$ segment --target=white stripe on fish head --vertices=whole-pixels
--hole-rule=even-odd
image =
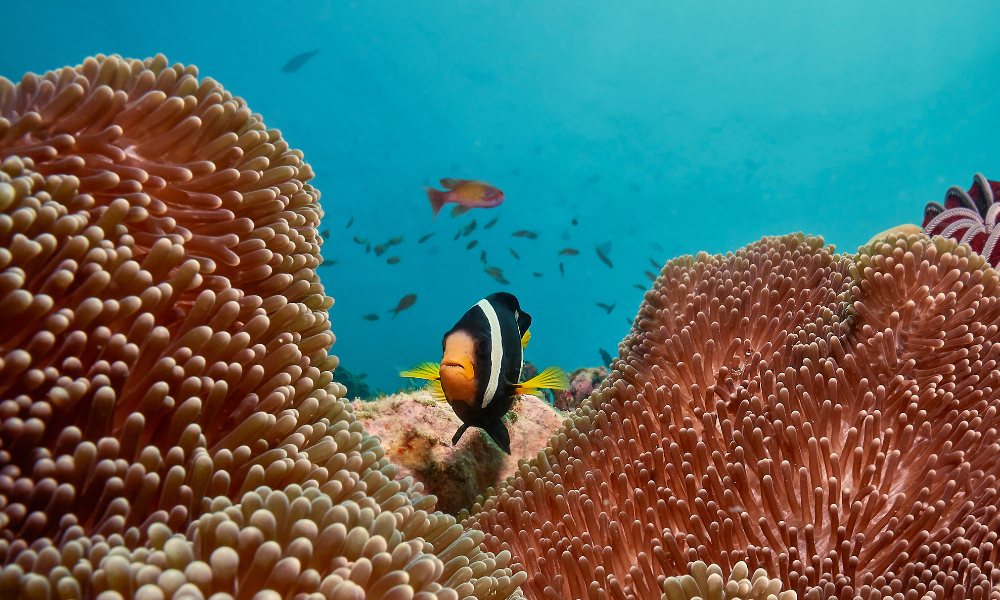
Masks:
[[[503,360],[503,343],[499,320],[494,308],[488,300],[484,299],[476,304],[483,312],[487,319],[489,325],[491,345],[491,359],[489,380],[483,397],[482,408],[486,407],[493,399],[498,389],[500,372]]]

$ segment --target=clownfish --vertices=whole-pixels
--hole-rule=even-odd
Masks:
[[[410,370],[401,372],[400,376],[430,380],[427,387],[437,401],[448,402],[463,424],[453,436],[452,443],[456,445],[469,426],[483,429],[505,453],[510,454],[510,436],[502,418],[510,409],[517,394],[535,394],[542,388],[564,390],[570,386],[566,372],[557,367],[549,367],[528,381],[520,382],[523,365],[523,351],[530,338],[531,316],[521,310],[515,295],[499,291],[488,296],[469,309],[443,337],[443,357],[440,364],[423,363]]]

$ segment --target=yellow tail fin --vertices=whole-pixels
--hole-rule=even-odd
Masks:
[[[562,368],[552,366],[546,369],[534,377],[517,385],[516,389],[516,393],[521,394],[532,394],[537,389],[542,388],[564,390],[569,389],[569,382],[567,374]]]
[[[430,391],[433,399],[439,402],[447,402],[447,398],[445,394],[440,381],[436,380],[432,380],[423,388]]]
[[[415,368],[398,373],[402,377],[415,378],[433,380],[438,380],[440,377],[440,365],[432,362],[419,363]]]
[[[521,340],[521,344],[522,350],[527,346],[531,337],[531,335],[530,331],[526,331],[522,337]]]

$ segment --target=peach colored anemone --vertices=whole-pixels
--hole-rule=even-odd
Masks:
[[[480,551],[481,532],[469,532],[434,508],[435,500],[409,479],[398,480],[379,443],[355,419],[330,371],[337,365],[326,309],[332,306],[314,269],[320,264],[320,193],[307,183],[313,173],[295,150],[236,98],[192,67],[170,66],[162,55],[143,61],[97,56],[76,67],[25,77],[16,85],[0,77],[0,571],[0,598],[11,599],[83,598],[152,600],[190,598],[278,600],[507,598],[525,578],[509,568],[510,554]]]
[[[716,565],[715,593],[740,563],[742,574],[761,569],[800,599],[999,598],[1000,572],[997,568],[1000,374],[997,369],[1000,298],[997,273],[967,247],[943,238],[892,235],[861,249],[857,256],[837,256],[820,238],[797,235],[762,240],[726,256],[682,257],[667,264],[646,299],[606,383],[585,402],[539,455],[474,511],[467,523],[486,532],[486,547],[494,552],[509,550],[529,575],[524,591],[529,598],[680,598],[700,595],[688,572]]]

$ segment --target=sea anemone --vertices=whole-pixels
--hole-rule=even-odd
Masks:
[[[436,500],[406,478],[397,482],[378,439],[367,434],[342,398],[346,390],[331,378],[338,359],[328,353],[334,339],[326,311],[332,304],[316,274],[321,242],[316,229],[322,213],[304,156],[217,83],[160,56],[143,61],[101,56],[40,76],[28,74],[16,85],[0,77],[0,559],[0,598],[277,599],[509,597],[524,579],[508,567],[510,553],[490,554],[478,549],[482,533],[463,531],[454,518],[432,511]]]
[[[662,598],[721,597],[745,597],[736,581],[732,596],[720,592],[726,577],[744,581],[750,571],[763,570],[755,579],[807,599],[996,598],[1000,593],[997,545],[1000,461],[1000,371],[996,370],[1000,336],[1000,279],[982,257],[944,237],[892,236],[862,248],[857,256],[837,255],[820,238],[798,235],[763,239],[727,256],[686,256],[668,262],[645,300],[608,378],[551,439],[548,447],[473,511],[466,524],[483,530],[490,551],[510,550],[529,575],[524,591],[530,598]],[[706,583],[681,591],[688,572]],[[710,586],[705,565],[716,565]]]
[[[975,173],[972,187],[967,192],[956,185],[947,190],[944,205],[934,202],[928,203],[925,208],[923,225],[926,235],[942,235],[970,245],[972,249],[981,254],[995,267],[1000,263],[1000,229],[997,225],[1000,218],[1000,203],[996,202],[997,194],[1000,190],[1000,183],[987,180],[981,173]]]

